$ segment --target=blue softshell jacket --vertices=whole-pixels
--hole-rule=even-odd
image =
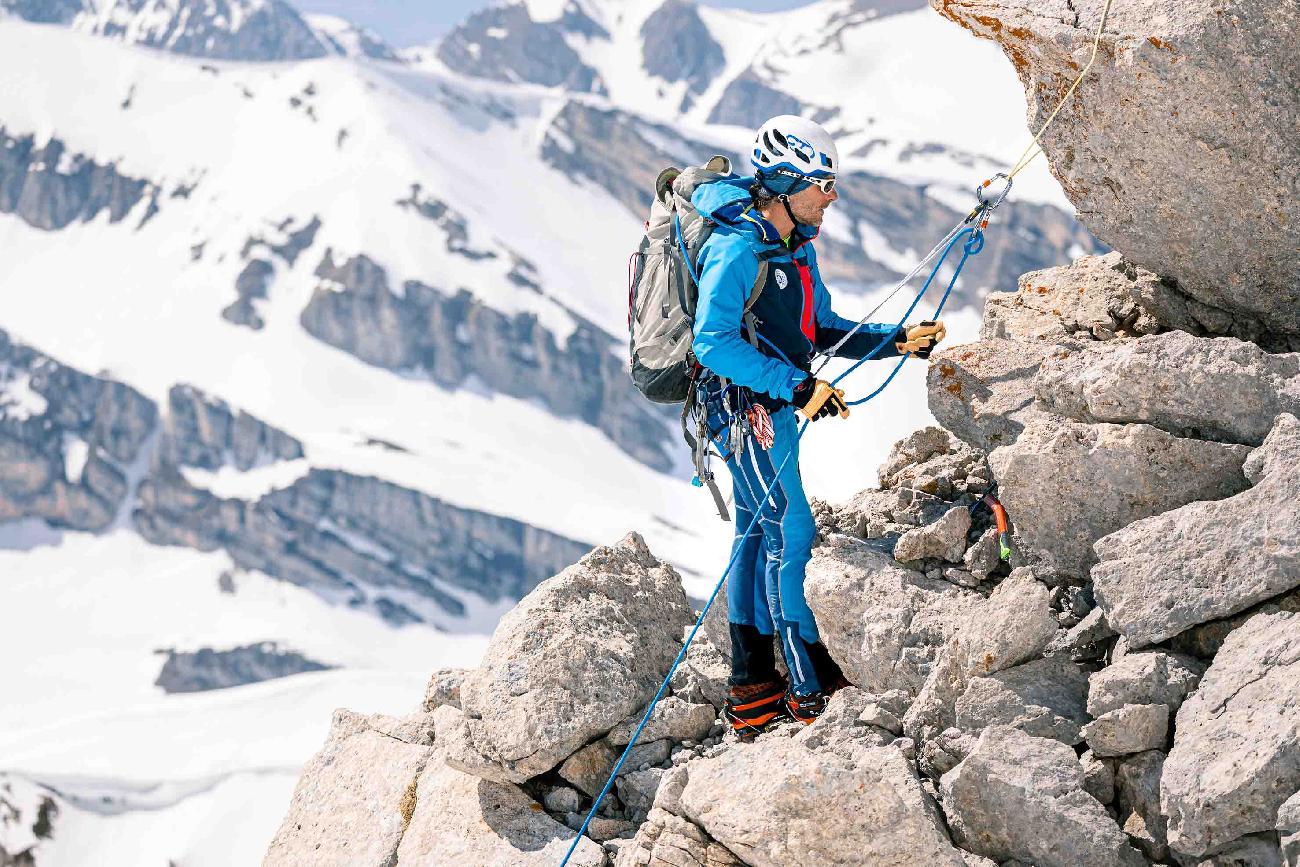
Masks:
[[[830,296],[820,276],[812,240],[817,232],[798,225],[787,247],[771,224],[752,208],[749,190],[754,178],[746,176],[706,184],[696,189],[691,200],[698,211],[718,224],[698,255],[699,287],[692,349],[701,366],[748,389],[771,410],[789,403],[795,388],[808,374],[815,351],[833,346],[856,324],[833,312]],[[893,324],[865,324],[836,354],[846,358],[861,358],[886,342],[874,358],[898,356],[894,341],[901,338]],[[755,349],[742,332],[743,310],[758,274],[760,254],[768,258],[769,268],[764,290],[752,310],[758,324],[759,347]]]

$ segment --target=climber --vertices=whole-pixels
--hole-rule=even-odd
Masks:
[[[751,738],[779,719],[792,718],[810,724],[823,710],[830,692],[848,683],[819,640],[817,627],[802,590],[816,528],[804,493],[796,453],[776,479],[775,470],[797,446],[796,408],[809,420],[849,415],[843,393],[809,373],[815,350],[829,350],[854,328],[855,323],[836,315],[819,273],[813,243],[828,207],[837,200],[838,151],[829,133],[817,123],[788,114],[768,120],[758,131],[751,159],[756,175],[722,180],[697,187],[691,203],[718,224],[699,256],[699,296],[691,351],[704,369],[697,386],[707,412],[715,445],[733,476],[737,557],[727,577],[732,669],[726,715],[739,737]],[[868,323],[854,332],[835,354],[860,359],[886,341],[877,358],[913,352],[924,358],[945,334],[941,323],[928,322],[906,328]],[[768,260],[767,282],[752,309],[756,348],[742,331],[743,307],[759,274],[759,257]],[[778,636],[790,676],[788,684],[775,667],[773,636]],[[743,536],[769,486],[774,486],[753,531]]]

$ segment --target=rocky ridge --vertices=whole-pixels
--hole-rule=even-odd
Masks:
[[[1261,328],[1258,298],[1242,299],[1230,287],[1269,281],[1249,263],[1215,294],[1184,272],[1147,271],[1137,265],[1181,257],[1181,235],[1155,256],[1141,246],[1022,277],[1018,291],[989,298],[982,341],[935,354],[928,379],[931,408],[945,427],[921,430],[896,445],[875,488],[840,506],[816,505],[818,533],[806,589],[827,645],[851,680],[812,726],[783,725],[746,745],[721,737],[728,650],[718,616],[709,618],[578,848],[575,863],[631,867],[820,864],[1078,867],[1295,867],[1300,781],[1300,539],[1295,365],[1284,316]],[[557,863],[650,698],[691,616],[672,573],[634,533],[545,581],[497,631],[479,670],[435,672],[422,706],[407,718],[340,723],[300,784],[265,864],[388,864],[400,859],[522,865]],[[942,4],[974,28],[1002,39],[1028,84],[1053,79],[1062,20],[1082,33],[1091,10],[1041,18],[994,0]],[[1058,172],[1091,189],[1142,185],[1144,174],[1123,172],[1158,152],[1136,139],[1119,141],[1105,174],[1048,148]],[[1116,24],[1158,50],[1163,30],[1207,28],[1201,4],[1180,7],[1171,23],[1149,18],[1139,0],[1116,0]],[[1129,56],[1111,48],[1102,60],[1119,93],[1148,94],[1178,78],[1165,63],[1141,66],[1153,81],[1127,82]],[[363,858],[335,857],[319,827],[326,816],[341,828],[381,828],[349,843],[367,847]],[[1007,508],[1014,528],[1010,562],[1002,562],[983,498],[993,490]],[[1212,13],[1249,35],[1275,19],[1240,0]],[[1196,255],[1230,261],[1245,231],[1230,220]],[[1175,45],[1198,75],[1215,43],[1192,39]],[[412,733],[384,740],[385,755],[348,747],[366,731]],[[1292,221],[1258,242],[1284,241]],[[1076,107],[1066,106],[1067,123],[1082,123]],[[1254,71],[1232,85],[1252,87]]]

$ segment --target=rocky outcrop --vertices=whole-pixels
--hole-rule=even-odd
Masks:
[[[62,229],[77,221],[89,222],[105,211],[110,222],[120,222],[144,200],[149,199],[148,210],[141,220],[156,209],[161,190],[152,181],[120,174],[115,164],[102,164],[84,154],[69,152],[62,140],[52,137],[38,145],[33,135],[14,136],[0,126],[0,213],[11,213],[33,227],[44,230]]]
[[[326,746],[306,765],[285,817],[269,848],[262,867],[296,867],[307,863],[323,867],[382,867],[396,863],[397,851],[417,805],[417,781],[435,753],[431,727],[420,719],[401,720],[377,715],[370,717],[339,709],[335,714]]]
[[[1201,857],[1222,851],[1229,843],[1247,834],[1274,830],[1280,808],[1300,786],[1300,670],[1300,615],[1291,613],[1259,614],[1229,636],[1199,686],[1178,711],[1174,742],[1161,777],[1161,808],[1169,820],[1169,847],[1186,856]]]
[[[323,280],[299,318],[304,328],[314,336],[373,365],[406,372],[418,371],[446,389],[464,387],[471,377],[493,391],[523,399],[542,401],[555,415],[580,419],[607,433],[625,451],[654,468],[667,470],[672,461],[667,419],[633,389],[623,362],[614,354],[615,338],[578,316],[575,330],[562,341],[529,313],[504,314],[476,299],[470,291],[462,288],[453,293],[408,280],[399,293],[390,289],[386,270],[363,255],[337,264],[328,251],[315,272]]]
[[[1134,523],[1096,542],[1096,549],[1101,561],[1092,571],[1097,598],[1111,624],[1136,647],[1158,642],[1196,624],[1230,615],[1300,585],[1300,422],[1292,415],[1280,415],[1263,445],[1251,453],[1244,468],[1255,487],[1220,502],[1195,503]]]
[[[20,777],[6,773],[0,773],[0,864],[4,867],[33,867],[44,862],[49,846],[46,841],[53,841],[60,812],[61,797],[53,790]]]
[[[751,67],[735,77],[727,85],[710,111],[707,123],[725,124],[757,129],[767,120],[776,116],[802,113],[804,106],[796,97],[779,90],[763,80]]]
[[[604,93],[604,86],[595,70],[586,65],[564,37],[569,33],[590,36],[609,35],[575,5],[569,5],[561,17],[554,21],[533,21],[526,3],[491,7],[474,13],[442,39],[437,46],[437,58],[452,70],[467,75],[503,82],[522,81],[574,91]]]
[[[253,416],[191,386],[177,385],[170,388],[163,436],[159,443],[158,460],[166,464],[212,470],[227,466],[245,472],[266,464],[304,458],[303,445],[292,436],[259,420]]]
[[[131,468],[141,457],[157,424],[157,409],[151,401],[123,383],[83,374],[12,340],[0,330],[0,522],[24,518],[39,518],[56,527],[94,531],[107,528],[122,510],[130,493]]]
[[[692,616],[674,569],[657,561],[635,533],[616,546],[597,548],[573,566],[538,587],[501,621],[480,667],[466,677],[459,690],[469,748],[499,769],[505,781],[521,782],[555,767],[586,743],[609,731],[648,702],[679,648],[676,638]],[[585,648],[576,656],[573,647]]]
[[[681,106],[682,112],[689,109],[695,96],[704,92],[726,65],[726,56],[700,17],[698,7],[687,0],[666,0],[645,19],[640,32],[642,43],[642,68],[652,76],[671,82],[685,82],[688,87]]]
[[[975,852],[1002,861],[1011,858],[1040,867],[1145,867],[1145,861],[1129,843],[1099,802],[1083,790],[1083,769],[1072,750],[1055,740],[1034,737],[1009,727],[990,727],[983,732],[970,755],[941,779],[944,806],[957,841]]]
[[[166,4],[148,4],[133,0],[113,0],[87,7],[87,11],[76,18],[74,25],[78,29],[132,43],[192,56],[229,60],[258,61],[300,60],[325,56],[329,51],[295,8],[282,0],[219,0],[215,4],[207,0],[174,0]]]
[[[226,688],[284,677],[306,672],[327,670],[334,667],[314,661],[295,651],[280,648],[273,641],[222,650],[202,648],[195,651],[178,651],[171,649],[157,652],[167,656],[154,683],[167,693],[195,692]]]
[[[1232,334],[1264,342],[1289,342],[1300,330],[1300,205],[1295,195],[1300,169],[1300,145],[1294,131],[1300,120],[1300,75],[1295,46],[1300,42],[1300,21],[1293,8],[1259,0],[1235,0],[1226,4],[1193,2],[1168,11],[1139,0],[1119,0],[1112,7],[1098,57],[1076,96],[1068,102],[1040,141],[1052,169],[1087,226],[1103,241],[1137,264],[1176,282],[1183,295],[1232,313]],[[1068,0],[1042,4],[1011,0],[930,0],[933,7],[977,34],[998,41],[1020,75],[1030,106],[1029,126],[1038,129],[1089,56],[1102,4],[1075,5]],[[1181,97],[1191,91],[1218,94],[1216,100],[1188,101]]]
[[[1248,484],[1240,469],[1249,449],[1243,446],[1176,437],[1150,425],[1085,424],[1042,416],[1030,422],[1014,444],[998,448],[989,455],[989,462],[998,481],[1000,498],[1014,520],[1023,555],[1033,562],[1069,575],[1083,577],[1096,560],[1092,542],[1133,522],[1197,500],[1218,500],[1243,490]]]

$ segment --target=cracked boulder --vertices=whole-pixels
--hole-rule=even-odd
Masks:
[[[1138,521],[1099,540],[1094,547],[1101,560],[1092,570],[1095,594],[1108,622],[1136,648],[1160,642],[1192,626],[1234,614],[1300,585],[1300,420],[1291,415],[1281,415],[1262,446],[1251,452],[1243,470],[1255,486],[1220,502],[1197,502]]]
[[[1040,405],[1053,413],[1083,422],[1147,423],[1178,436],[1254,445],[1262,443],[1280,412],[1300,413],[1300,353],[1268,354],[1254,344],[1231,338],[1199,338],[1176,331],[1125,341],[1092,345],[1048,358],[1037,377],[1035,388]]]
[[[967,507],[958,505],[948,510],[935,522],[906,532],[898,540],[893,554],[896,559],[903,562],[936,559],[953,563],[960,562],[966,549],[966,538],[971,525],[971,516]]]
[[[1042,867],[1145,867],[1147,862],[1131,845],[1100,803],[1084,789],[1084,769],[1071,748],[1055,740],[1033,737],[1013,728],[993,726],[983,731],[971,754],[941,779],[944,808],[957,843],[972,851],[1005,863],[1007,858]]]
[[[911,764],[898,748],[837,739],[827,742],[769,735],[751,744],[735,745],[713,758],[693,761],[679,802],[684,815],[751,867],[784,867],[791,864],[857,865],[886,864],[907,867],[963,867],[960,853],[950,844],[935,806],[923,789]],[[820,723],[805,731],[810,735]]]
[[[1300,613],[1258,614],[1227,638],[1196,692],[1185,701],[1177,715],[1174,744],[1166,760],[1161,780],[1162,811],[1169,817],[1168,843],[1177,853],[1194,858],[1219,852],[1244,835],[1274,830],[1280,808],[1300,787]]]
[[[966,615],[984,600],[977,594],[900,566],[888,555],[863,546],[817,549],[806,570],[805,595],[818,623],[823,641],[852,683],[874,694],[900,689],[914,695],[923,685],[927,672],[940,647],[954,633]]]
[[[484,780],[457,770],[436,759],[425,768],[412,792],[408,824],[392,864],[417,864],[512,865],[516,867],[549,867],[560,862],[572,843],[576,833],[553,819],[531,798],[512,784]],[[568,863],[585,867],[601,867],[605,863],[603,848],[593,840],[583,838]]]
[[[1300,186],[1300,21],[1293,4],[1261,0],[1199,0],[1171,5],[1145,0],[1115,0],[1096,60],[1075,96],[1067,101],[1040,141],[1051,168],[1085,225],[1102,241],[1139,266],[1174,280],[1182,293],[1204,305],[1230,312],[1234,333],[1255,340],[1300,335]],[[1089,58],[1103,3],[1052,0],[930,0],[933,7],[977,35],[998,41],[1022,81],[1029,104],[1029,127],[1037,131]],[[1190,93],[1214,94],[1214,99],[1187,99]]]
[[[1111,665],[1093,674],[1089,680],[1087,708],[1089,714],[1096,718],[1129,704],[1162,704],[1168,706],[1171,712],[1176,712],[1188,694],[1194,691],[1206,667],[1197,660],[1188,656],[1163,651],[1129,652]]]
[[[992,451],[988,460],[999,482],[999,496],[1013,522],[1021,553],[1033,563],[1076,577],[1084,577],[1097,558],[1092,547],[1095,541],[1136,521],[1199,500],[1217,500],[1236,494],[1249,486],[1240,468],[1248,452],[1248,447],[1177,437],[1149,425],[1086,424],[1043,416],[1031,421],[1014,444]],[[1112,627],[1119,628],[1107,609],[1107,617]],[[1169,552],[1181,551],[1177,546],[1166,546]]]
[[[1036,737],[1052,738],[1068,745],[1079,744],[1083,739],[1081,729],[1088,721],[1085,703],[1089,674],[1079,666],[1063,659],[1043,659],[1029,662],[983,677],[973,677],[955,705],[956,726],[963,731],[975,734],[992,725],[1003,725],[1016,728]]]
[[[956,724],[955,703],[965,693],[972,678],[991,675],[1035,658],[1056,634],[1057,624],[1048,603],[1049,590],[1035,579],[1031,570],[1022,568],[1014,572],[998,585],[989,598],[969,611],[960,625],[947,640],[930,669],[922,688],[903,719],[905,733],[916,741],[927,741]]]
[[[428,764],[437,763],[430,721],[422,715],[401,720],[379,715],[368,717],[344,709],[335,712],[329,736],[322,750],[308,762],[301,775],[286,816],[271,843],[263,867],[296,867],[307,863],[318,867],[387,867],[392,864],[414,808],[417,780]]]
[[[490,775],[502,781],[521,782],[555,767],[585,744],[605,734],[648,703],[679,649],[678,636],[694,618],[676,571],[653,556],[639,535],[631,534],[616,546],[598,547],[570,568],[543,582],[501,619],[479,667],[466,675],[459,689],[466,748],[500,771]],[[462,770],[483,773],[483,763],[471,762]]]
[[[1300,867],[1300,790],[1284,803],[1278,812],[1276,825],[1279,835],[1282,855],[1284,859],[1285,867]]]
[[[657,807],[650,811],[646,822],[639,827],[632,844],[620,850],[613,867],[743,867],[742,862],[723,846],[712,840],[700,828],[689,821]]]

